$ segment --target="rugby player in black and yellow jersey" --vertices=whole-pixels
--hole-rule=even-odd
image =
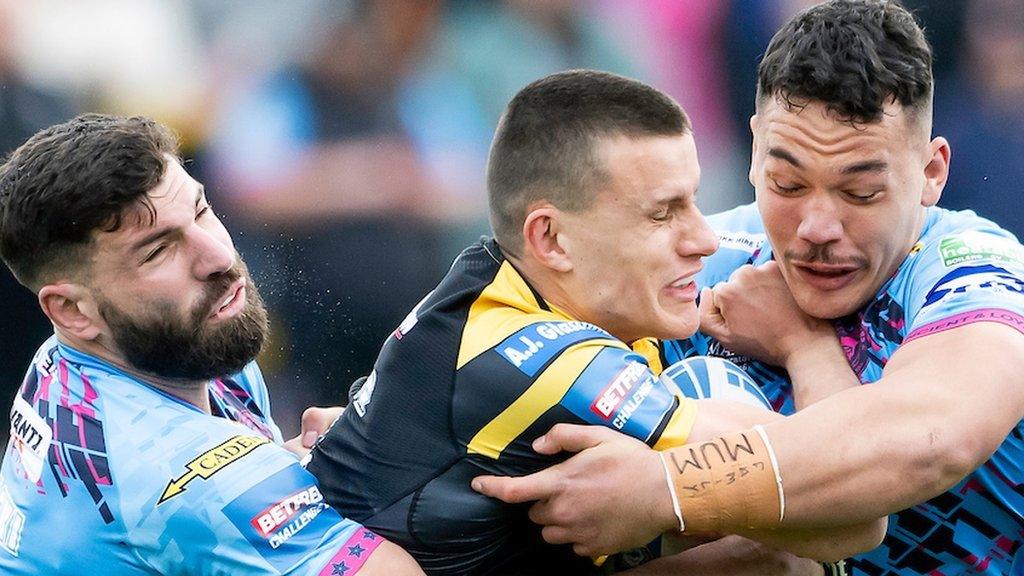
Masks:
[[[562,458],[536,454],[530,443],[559,422],[602,424],[660,448],[683,444],[698,425],[734,431],[767,419],[772,413],[736,404],[685,399],[672,384],[657,378],[662,366],[654,338],[683,338],[698,330],[695,276],[718,242],[694,203],[700,172],[688,118],[676,103],[659,91],[629,79],[591,71],[574,71],[549,76],[526,87],[511,101],[500,123],[489,158],[488,181],[491,221],[495,236],[463,251],[438,287],[417,306],[385,343],[371,375],[351,391],[350,406],[314,448],[307,468],[317,476],[326,500],[346,515],[405,547],[429,574],[585,574],[599,569],[592,560],[574,555],[570,547],[546,545],[524,506],[506,504],[473,492],[469,481],[480,474],[522,475],[548,467]],[[618,567],[621,558],[612,558],[602,570]],[[638,485],[637,490],[665,489]]]

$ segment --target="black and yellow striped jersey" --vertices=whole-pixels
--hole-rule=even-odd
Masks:
[[[696,415],[695,403],[682,398],[674,386],[659,379],[662,363],[655,340],[638,341],[632,348],[595,325],[576,320],[544,300],[503,256],[494,240],[486,240],[463,251],[441,283],[410,314],[385,343],[371,375],[351,392],[350,406],[315,447],[308,468],[318,477],[325,499],[347,517],[360,522],[406,548],[429,573],[460,574],[501,573],[587,573],[594,570],[592,561],[575,556],[569,547],[547,545],[526,515],[528,506],[505,504],[472,491],[470,480],[480,474],[519,475],[535,472],[566,458],[537,455],[530,443],[559,422],[606,425],[658,447],[683,444]]]

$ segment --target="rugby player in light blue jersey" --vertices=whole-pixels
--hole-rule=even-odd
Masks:
[[[187,174],[178,158],[176,141],[167,129],[147,119],[86,115],[40,132],[16,150],[0,170],[0,254],[20,282],[37,293],[43,311],[54,325],[55,335],[42,345],[29,368],[11,414],[12,437],[3,460],[0,482],[0,573],[16,575],[269,574],[422,574],[406,552],[325,505],[316,482],[281,445],[281,434],[271,417],[267,390],[254,359],[266,338],[267,320],[263,304],[229,236],[207,201],[202,186]]]
[[[812,398],[807,407],[763,428],[773,448],[760,454],[778,465],[778,485],[764,490],[739,477],[728,483],[728,468],[691,457],[701,446],[670,450],[666,490],[681,500],[671,507],[669,493],[632,498],[627,506],[598,494],[614,494],[658,474],[658,454],[598,429],[563,428],[545,438],[546,449],[596,447],[531,478],[482,478],[476,485],[484,492],[509,499],[523,492],[540,501],[530,515],[545,524],[554,542],[572,542],[589,553],[612,552],[640,535],[667,530],[733,532],[776,526],[808,530],[892,514],[883,546],[850,562],[854,575],[1024,574],[1024,249],[1012,235],[970,212],[950,212],[936,207],[948,175],[951,148],[944,138],[931,136],[932,52],[913,16],[895,2],[880,0],[831,0],[798,14],[774,37],[761,64],[750,176],[758,203],[708,218],[720,237],[720,252],[709,258],[702,276],[706,287],[728,280],[702,295],[701,335],[666,348],[668,362],[692,354],[724,355],[744,364],[779,410],[792,414],[795,397]],[[757,517],[745,512],[764,502],[780,503],[785,514]],[[833,340],[833,348],[803,345],[824,332]],[[796,378],[813,366],[819,378]]]

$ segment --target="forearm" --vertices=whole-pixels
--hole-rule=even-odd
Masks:
[[[847,390],[825,399],[782,421],[766,424],[764,428],[777,456],[785,497],[785,525],[792,527],[814,527],[869,521],[906,508],[935,496],[955,484],[986,456],[978,455],[973,465],[966,463],[964,451],[955,447],[959,431],[956,418],[949,418],[930,404],[931,399],[917,391],[897,386],[874,385]]]
[[[797,557],[791,554],[769,547],[739,536],[727,536],[680,553],[658,559],[623,573],[630,576],[648,576],[690,574],[713,574],[725,576],[762,576],[774,574],[800,576],[819,576],[824,573],[819,563],[812,560]]]
[[[763,428],[727,435],[706,443],[695,443],[663,453],[671,460],[670,472],[689,531],[737,532],[745,527],[757,529],[778,527],[813,528],[869,522],[924,501],[949,489],[989,458],[1024,415],[1024,391],[1020,374],[1024,373],[1024,337],[1011,328],[993,323],[978,323],[923,338],[904,345],[887,363],[883,377],[873,384],[849,388],[824,399],[787,418],[764,424]],[[727,508],[725,515],[714,511],[721,507]],[[742,475],[734,472],[738,466],[744,466]]]
[[[860,381],[850,367],[843,349],[839,342],[833,335],[817,339],[812,345],[802,347],[790,354],[786,361],[785,366],[792,382],[795,406],[798,411],[843,390],[859,385]]]
[[[887,518],[881,518],[872,522],[853,525],[810,529],[799,529],[781,528],[773,530],[765,530],[741,532],[742,536],[801,557],[826,562],[835,562],[873,549],[879,545],[884,538],[887,526]]]
[[[978,323],[913,341],[899,350],[887,364],[883,378],[876,383],[843,391],[814,405],[784,421],[764,425],[776,452],[785,489],[787,526],[809,526],[856,522],[886,515],[927,500],[952,487],[989,458],[1024,415],[1024,391],[1020,374],[1024,372],[1024,338],[1010,328],[995,324]]]

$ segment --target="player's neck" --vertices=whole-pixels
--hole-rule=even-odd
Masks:
[[[561,275],[528,258],[519,258],[506,256],[523,278],[550,307],[555,308],[571,319],[591,322],[585,311],[574,305],[571,293],[563,280],[565,275]]]
[[[208,381],[204,380],[193,381],[189,380],[168,379],[136,369],[118,352],[104,345],[96,340],[83,340],[65,333],[56,329],[58,339],[64,344],[81,352],[100,359],[110,364],[134,378],[146,384],[193,405],[207,414],[211,413],[208,389]]]

